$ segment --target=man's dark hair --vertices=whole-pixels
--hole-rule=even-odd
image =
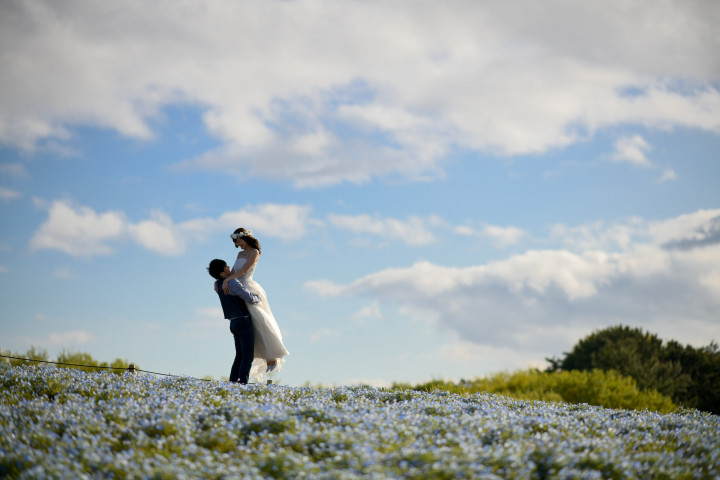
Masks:
[[[224,260],[219,259],[215,259],[211,261],[207,270],[212,277],[218,280],[222,278],[220,275],[224,270],[227,264]]]

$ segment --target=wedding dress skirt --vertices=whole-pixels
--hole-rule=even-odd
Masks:
[[[290,355],[283,343],[281,333],[277,323],[270,309],[264,289],[253,278],[255,267],[254,265],[246,274],[238,278],[251,292],[260,297],[261,301],[255,304],[246,303],[251,316],[255,332],[254,347],[254,359],[251,367],[250,378],[260,383],[264,381],[268,366],[268,361],[275,359],[277,363],[273,372],[280,372],[285,361],[284,356]],[[244,265],[247,259],[239,256],[233,267],[233,271],[239,271]]]

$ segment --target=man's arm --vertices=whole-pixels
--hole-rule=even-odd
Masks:
[[[228,282],[229,290],[230,295],[236,295],[240,297],[245,301],[249,303],[255,304],[260,302],[260,297],[254,294],[243,285],[238,279],[233,279]]]

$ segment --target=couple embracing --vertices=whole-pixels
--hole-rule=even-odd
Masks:
[[[270,309],[265,292],[261,286],[252,279],[261,250],[259,242],[248,229],[238,228],[230,235],[236,247],[241,249],[231,270],[224,260],[216,259],[211,261],[207,271],[216,279],[215,290],[219,296],[224,315],[230,322],[230,329],[234,337],[236,354],[230,375],[230,381],[245,384],[251,379],[262,382],[267,372],[280,371],[285,361],[284,357],[289,354],[282,341],[280,330]]]

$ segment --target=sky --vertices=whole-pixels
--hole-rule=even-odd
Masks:
[[[146,370],[177,375],[227,377],[234,355],[232,337],[205,267],[215,257],[232,263],[237,252],[229,236],[237,226],[251,229],[263,247],[254,278],[264,287],[291,356],[275,381],[286,385],[378,385],[472,378],[529,368],[545,368],[589,333],[622,324],[700,348],[720,338],[720,4],[706,0],[585,2],[267,0],[141,1],[3,0],[0,7],[0,347],[6,351],[87,352],[100,361],[129,360]]]

